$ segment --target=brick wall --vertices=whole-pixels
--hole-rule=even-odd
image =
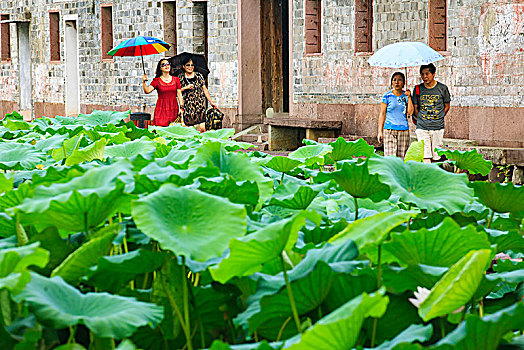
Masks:
[[[137,1],[117,0],[98,0],[56,1],[38,0],[34,1],[2,0],[0,4],[0,13],[10,14],[12,19],[26,19],[25,11],[30,14],[31,48],[32,74],[32,101],[36,112],[62,110],[55,105],[65,104],[64,16],[77,16],[80,102],[82,111],[90,111],[91,107],[119,109],[123,107],[138,109],[144,102],[150,110],[156,103],[156,92],[146,96],[142,91],[141,80],[143,73],[141,58],[137,57],[115,57],[111,60],[101,60],[101,4],[113,4],[113,46],[126,39],[139,35],[151,36],[160,38],[164,37],[162,5],[160,0]],[[209,89],[213,98],[224,108],[236,108],[238,103],[237,62],[236,0],[224,0],[209,6],[208,17],[209,51],[220,53],[211,56],[214,61],[210,64]],[[177,4],[177,51],[201,52],[203,48],[203,18],[201,8],[204,4],[194,3],[189,0],[178,0]],[[0,62],[0,84],[11,88],[0,90],[0,103],[9,108],[19,100],[18,81],[19,63],[17,53],[16,24],[11,24],[11,62]],[[57,10],[60,14],[60,62],[50,62],[49,10]],[[153,78],[157,62],[163,55],[143,56],[149,81]]]
[[[453,106],[524,107],[524,2],[516,0],[502,3],[473,0],[448,1],[448,50],[443,53],[447,58],[437,64],[437,79],[448,85],[453,95]],[[353,0],[323,0],[322,19],[322,56],[306,56],[304,48],[304,0],[294,0],[293,42],[294,102],[302,103],[376,103],[381,94],[389,88],[389,79],[394,70],[369,67],[366,62],[370,54],[355,53],[354,46]],[[373,46],[374,50],[395,42],[405,40],[427,42],[427,1],[407,1],[375,0],[373,11]],[[408,69],[408,84],[412,86],[420,81],[417,67]]]

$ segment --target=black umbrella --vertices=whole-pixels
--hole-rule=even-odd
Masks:
[[[192,60],[194,65],[194,71],[202,74],[205,79],[210,72],[208,68],[207,61],[204,55],[185,52],[181,53],[168,59],[172,67],[171,74],[176,76],[184,72],[183,66],[183,62],[187,62],[188,58]]]

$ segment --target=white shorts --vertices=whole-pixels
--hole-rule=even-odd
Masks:
[[[431,158],[434,160],[439,160],[440,156],[435,152],[435,148],[443,148],[443,141],[444,129],[434,130],[426,130],[417,128],[415,132],[417,137],[417,141],[424,140],[424,158]]]

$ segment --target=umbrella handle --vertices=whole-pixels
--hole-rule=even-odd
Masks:
[[[142,51],[142,47],[140,46],[141,55],[142,63],[144,74],[145,76],[146,74],[144,62]]]

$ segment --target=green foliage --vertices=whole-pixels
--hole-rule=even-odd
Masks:
[[[405,155],[404,160],[405,162],[409,161],[422,162],[424,158],[424,140],[419,140],[421,141],[416,141],[411,143]]]
[[[420,209],[431,211],[435,211],[444,209],[451,214],[461,211],[472,199],[473,193],[467,185],[468,181],[466,174],[455,174],[449,173],[443,170],[436,165],[413,162],[404,163],[401,159],[394,157],[377,157],[370,159],[370,173],[378,174],[380,181],[390,186],[391,190],[393,194],[399,196],[401,201],[407,204],[415,205]]]
[[[0,124],[0,230],[0,253],[0,347],[8,349],[207,349],[492,349],[522,345],[524,258],[522,187],[469,181],[466,174],[449,173],[437,166],[377,155],[363,139],[348,142],[341,138],[326,145],[311,140],[287,157],[243,150],[251,145],[230,140],[232,128],[202,133],[179,125],[141,129],[126,120],[130,112],[95,112],[74,117],[41,118],[27,123],[15,112]],[[485,175],[489,164],[474,152],[442,151],[459,168]],[[422,158],[422,144],[414,143],[406,158]]]
[[[83,324],[99,337],[105,337],[121,339],[132,335],[138,327],[148,325],[155,326],[163,317],[162,308],[152,304],[140,302],[132,298],[110,295],[106,293],[91,293],[83,294],[66,283],[60,277],[48,278],[32,273],[30,283],[21,293],[15,296],[16,301],[25,301],[32,309],[36,318],[43,324],[59,329],[79,324]]]
[[[516,186],[511,183],[504,184],[479,181],[470,183],[470,185],[475,190],[475,194],[480,200],[484,204],[496,212],[501,213],[512,212],[516,212],[524,210],[524,186]]]
[[[493,166],[492,161],[487,161],[483,159],[482,155],[480,155],[476,149],[468,151],[451,150],[437,149],[437,155],[444,156],[456,166],[461,169],[466,170],[471,174],[480,174],[487,177]]]

